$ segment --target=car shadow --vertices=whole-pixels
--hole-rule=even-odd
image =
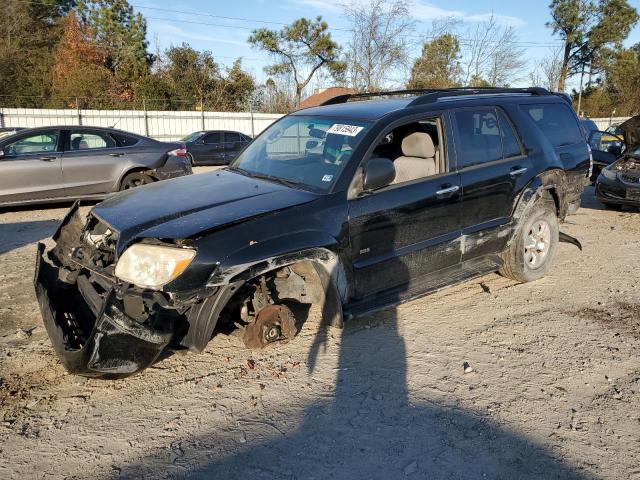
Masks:
[[[585,188],[581,198],[581,208],[591,209],[596,210],[606,210],[605,206],[595,198],[595,187],[591,185],[585,186]]]
[[[395,478],[464,479],[586,479],[591,477],[565,464],[546,448],[526,438],[522,433],[496,425],[486,412],[466,410],[455,405],[455,398],[448,404],[441,401],[412,401],[406,380],[407,368],[405,341],[398,331],[398,317],[393,309],[376,314],[374,319],[369,317],[349,322],[342,331],[334,395],[331,400],[317,400],[305,407],[300,418],[293,407],[286,418],[274,418],[269,411],[289,410],[289,398],[282,398],[281,403],[271,404],[260,413],[237,412],[232,432],[225,428],[196,436],[167,440],[167,445],[134,464],[118,466],[118,478],[182,478],[199,479],[222,478],[226,480],[307,479],[386,479]],[[211,460],[221,446],[236,445],[231,455]],[[299,417],[299,423],[294,433],[286,433],[288,423]],[[270,425],[268,433],[251,430],[253,425]],[[329,360],[320,353],[315,364]],[[238,444],[240,434],[244,440]]]
[[[0,254],[28,245],[52,236],[61,222],[58,220],[38,220],[36,221],[31,221],[7,223],[0,223]]]
[[[118,466],[119,478],[168,477],[239,479],[388,479],[392,478],[467,479],[489,478],[494,479],[573,479],[590,478],[565,464],[544,447],[528,439],[520,432],[509,430],[495,424],[487,412],[466,410],[456,405],[456,399],[432,401],[416,391],[420,400],[412,401],[407,380],[407,348],[398,323],[398,313],[394,307],[370,316],[352,320],[342,329],[335,386],[332,399],[322,395],[310,404],[296,408],[297,399],[282,397],[276,405],[271,402],[257,413],[236,410],[232,429],[216,427],[202,435],[167,440],[167,445],[135,463]],[[334,362],[335,358],[324,354],[328,336],[328,315],[323,315],[307,357],[308,374],[311,380],[322,362]],[[396,257],[380,264],[380,275],[394,274],[409,281],[408,267]],[[394,248],[394,234],[382,239],[389,250]],[[377,216],[371,224],[390,222]],[[298,426],[291,432],[290,423],[298,418]],[[267,433],[254,425],[268,426]],[[243,441],[236,440],[241,433]]]

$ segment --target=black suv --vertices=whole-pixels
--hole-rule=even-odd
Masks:
[[[340,327],[344,319],[400,302],[494,271],[524,283],[545,275],[560,241],[579,242],[559,232],[559,222],[577,208],[590,172],[590,153],[576,115],[564,99],[541,89],[452,89],[391,92],[373,95],[349,95],[285,116],[266,130],[226,169],[145,186],[116,196],[94,207],[86,220],[73,207],[54,236],[57,245],[45,255],[44,244],[39,244],[35,285],[46,328],[59,355],[69,371],[88,376],[121,377],[148,367],[169,344],[202,351],[218,327],[237,326],[250,349],[293,338],[300,326],[300,304],[320,303],[324,322]]]

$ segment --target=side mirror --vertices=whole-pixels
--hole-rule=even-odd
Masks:
[[[379,189],[389,185],[394,181],[396,174],[395,167],[392,161],[386,158],[372,158],[367,163],[364,172],[364,176],[363,187],[365,191],[371,191]]]

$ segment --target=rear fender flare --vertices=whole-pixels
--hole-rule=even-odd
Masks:
[[[512,212],[513,225],[511,237],[507,245],[510,245],[515,237],[521,222],[526,217],[526,213],[532,208],[534,204],[548,192],[553,197],[556,204],[556,213],[561,222],[566,215],[567,207],[565,199],[566,174],[561,170],[555,169],[546,171],[537,176],[523,189],[522,193],[518,196]]]

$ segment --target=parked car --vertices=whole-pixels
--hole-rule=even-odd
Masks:
[[[187,157],[193,166],[200,165],[224,165],[228,164],[237,157],[238,153],[248,144],[253,140],[249,136],[239,132],[231,131],[213,130],[215,131],[200,131],[191,134],[181,140],[184,144],[187,151]]]
[[[603,131],[591,131],[589,138],[589,144],[592,151],[593,161],[593,166],[591,178],[591,183],[594,185],[603,168],[608,167],[620,157],[625,147],[623,139],[614,134]]]
[[[578,207],[590,166],[589,150],[577,117],[565,100],[541,88],[524,89],[456,89],[405,93],[356,95],[346,95],[283,117],[254,140],[228,168],[129,191],[94,207],[86,220],[72,207],[54,237],[56,244],[47,254],[42,243],[38,248],[35,286],[46,329],[61,360],[70,372],[91,376],[116,377],[129,375],[150,365],[171,342],[200,352],[220,325],[241,325],[244,342],[250,349],[293,338],[298,328],[294,305],[317,303],[325,323],[340,326],[345,320],[495,271],[522,283],[539,279],[548,272],[559,241],[580,242],[558,231],[560,222]]]
[[[113,192],[191,173],[191,167],[186,158],[186,152],[180,143],[166,143],[115,129],[78,126],[58,126],[22,130],[13,135],[0,139],[0,206],[40,203],[72,199],[102,199]]]
[[[0,139],[16,133],[21,130],[25,130],[24,129],[23,127],[2,127],[4,128],[0,128]]]
[[[596,131],[600,130],[599,129],[597,125],[593,120],[586,118],[581,118],[580,120],[586,134],[586,137],[589,138],[592,132]]]
[[[640,115],[627,120],[618,127],[623,136],[623,140],[616,136],[615,138],[624,143],[622,147],[617,147],[614,153],[607,152],[613,158],[617,158],[602,169],[597,179],[595,192],[596,198],[609,208],[618,209],[625,205],[629,206],[640,207]],[[613,142],[609,148],[613,148]]]

